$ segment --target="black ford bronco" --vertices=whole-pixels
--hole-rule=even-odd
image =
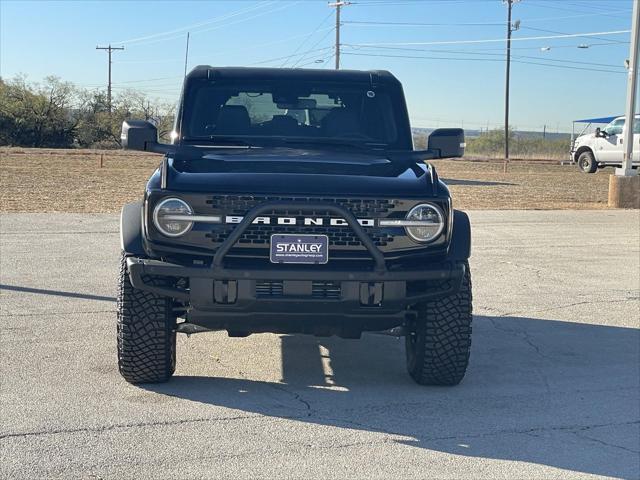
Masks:
[[[176,368],[176,334],[223,330],[235,338],[261,332],[314,334],[358,338],[366,331],[389,331],[406,337],[406,363],[410,376],[421,385],[455,385],[463,378],[470,356],[472,305],[470,270],[470,226],[467,214],[453,209],[449,192],[428,160],[463,156],[465,135],[461,129],[438,129],[429,136],[427,150],[414,150],[407,108],[400,82],[387,71],[335,71],[294,69],[218,68],[198,66],[185,79],[171,144],[159,144],[155,125],[144,121],[124,121],[121,138],[124,148],[165,154],[162,163],[148,181],[142,201],[125,205],[121,217],[122,256],[118,294],[117,337],[119,370],[128,383],[167,382]]]

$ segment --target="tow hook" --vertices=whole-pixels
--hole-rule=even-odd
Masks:
[[[212,331],[208,329],[199,325],[194,324],[187,322],[183,322],[176,325],[175,332],[180,333],[184,333],[189,337],[193,334],[207,332]]]

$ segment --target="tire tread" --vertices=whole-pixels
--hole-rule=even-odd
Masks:
[[[417,383],[425,385],[457,385],[464,377],[469,361],[471,344],[472,322],[472,288],[469,267],[467,262],[461,288],[458,293],[430,302],[426,302],[417,306],[417,317],[406,339],[407,357],[407,367],[410,374]],[[413,341],[410,335],[414,335]]]
[[[130,284],[126,264],[126,256],[122,254],[119,277],[119,285],[117,301],[117,337],[118,365],[121,375],[130,383],[154,383],[167,381],[175,371],[176,349],[175,319],[172,315],[170,299],[149,292],[136,289]]]

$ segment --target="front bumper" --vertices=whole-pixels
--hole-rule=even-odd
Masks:
[[[211,329],[316,333],[322,327],[343,331],[347,325],[358,331],[387,329],[403,324],[409,307],[417,303],[455,294],[459,289],[467,267],[465,262],[445,261],[418,266],[413,270],[391,271],[322,271],[285,269],[280,266],[262,269],[240,270],[206,266],[187,266],[156,260],[128,256],[127,266],[131,283],[135,288],[173,298],[185,305],[185,317],[189,322]]]

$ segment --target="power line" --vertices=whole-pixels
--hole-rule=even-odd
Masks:
[[[416,5],[417,1],[416,0],[410,1],[386,1],[367,1],[363,2],[359,1],[352,2],[352,5],[357,6],[386,6],[409,5]],[[481,1],[490,2],[495,0],[430,0],[424,3],[434,4],[438,3],[443,4],[470,3],[475,3]]]
[[[335,54],[333,51],[329,58],[325,59],[325,61],[322,66],[321,68],[324,69],[329,65],[331,60],[334,58]]]
[[[505,58],[466,58],[444,57],[415,56],[411,55],[391,55],[385,54],[363,53],[343,52],[344,55],[372,57],[393,58],[418,59],[454,61],[462,61],[501,62],[505,62]],[[512,62],[544,66],[570,69],[575,70],[580,70],[611,73],[626,73],[622,70],[618,71],[610,70],[576,67],[565,65],[561,65],[538,62],[534,62],[515,60],[522,57],[513,57]]]
[[[304,60],[304,57],[310,53],[323,52],[334,48],[332,47],[323,47],[325,48],[320,48],[308,50],[294,55],[302,57],[290,68],[294,68],[299,62]],[[247,65],[256,65],[274,62],[282,60],[291,57],[291,55],[286,55],[288,56],[283,56],[255,62],[248,63]]]
[[[147,79],[127,80],[128,81],[117,82],[118,85],[122,84],[137,83],[142,83],[160,81],[167,80],[180,79],[184,77],[180,76],[170,76],[168,77],[160,77]]]
[[[289,59],[293,57],[308,40],[323,26],[328,19],[332,16],[333,12],[329,12],[329,14],[325,17],[322,20],[317,26],[310,34],[306,35],[304,39],[293,52],[290,57],[285,60],[279,67],[284,67],[289,60]]]
[[[342,46],[350,47],[356,49],[366,48],[367,49],[383,49],[405,51],[427,52],[438,53],[450,53],[466,55],[487,55],[502,56],[504,53],[490,53],[488,52],[502,51],[502,48],[475,48],[471,50],[430,49],[406,47],[399,47],[378,45],[374,46],[362,44],[344,44],[343,42]],[[579,48],[581,45],[572,44],[574,45],[545,45],[553,49],[568,48]],[[589,44],[589,48],[596,46],[614,45],[618,45],[617,42],[605,42],[601,43],[597,43]],[[512,50],[540,50],[541,47],[537,46],[535,47],[512,47]],[[627,44],[630,42],[624,42]]]
[[[577,11],[574,9],[570,9],[559,7],[558,6],[554,4],[553,6],[545,4],[529,2],[528,5],[535,7],[539,7],[560,11],[573,12]],[[602,12],[600,12],[600,16],[605,16],[613,18],[623,18],[623,17]],[[584,7],[587,5],[583,5],[580,7]]]
[[[179,95],[180,91],[178,87],[170,89],[171,88],[158,88],[144,87],[136,86],[135,88],[131,87],[120,87],[114,86],[113,89],[121,92],[128,91],[146,92],[159,93],[163,93],[170,94]]]
[[[359,44],[365,46],[405,45],[440,45],[463,44],[501,43],[505,41],[505,39],[481,39],[477,40],[440,41],[428,42],[391,42],[369,43]],[[586,37],[590,37],[604,35],[611,35],[629,33],[631,30],[614,30],[616,31],[591,32],[576,34],[569,34],[548,36],[528,37],[523,37],[513,38],[512,41],[526,41],[550,39]]]
[[[599,43],[580,44],[562,45],[544,45],[544,47],[550,47],[551,49],[572,48],[580,48],[586,45],[588,48],[600,46],[619,45],[628,45],[630,42],[617,43],[619,42],[601,42]],[[512,50],[540,50],[541,46],[536,46],[534,47],[512,47]],[[501,48],[481,48],[477,49],[473,50],[479,52],[502,50]]]
[[[323,64],[323,67],[327,65],[329,61],[333,58],[335,54],[334,52],[330,52],[328,56],[323,57],[322,59],[318,59],[298,65],[297,69],[298,68],[301,68],[310,65],[315,64],[319,64],[319,63]]]
[[[145,59],[133,60],[115,61],[114,63],[122,64],[129,63],[134,64],[157,63],[166,63],[183,62],[185,58],[174,58],[170,59],[151,60]],[[289,42],[291,40],[309,36],[308,32],[303,34],[301,34],[283,38],[273,41],[260,44],[260,47],[265,47],[277,44]],[[255,46],[248,47],[235,50],[233,52],[255,51]],[[317,31],[333,31],[334,27],[332,26],[325,29],[320,29]],[[202,56],[198,56],[194,57],[190,57],[192,61],[195,58],[205,58]]]
[[[327,46],[329,47],[315,48],[298,53],[294,55],[290,55],[272,58],[255,62],[248,63],[247,65],[257,65],[275,62],[295,56],[296,57],[301,57],[296,63],[296,64],[302,61],[305,61],[309,54],[316,53],[325,52],[329,50],[333,50],[334,46]],[[143,79],[126,81],[120,82],[112,87],[122,89],[131,87],[121,84],[143,83],[159,81],[160,82],[173,79],[182,79],[182,76],[174,76],[170,77],[161,77],[150,79]],[[159,84],[153,84],[148,87],[142,86],[145,90],[152,88],[163,86]],[[301,65],[294,65],[300,67],[313,63],[316,63],[317,59]],[[166,84],[168,86],[176,84],[177,81]],[[329,57],[324,57],[325,60],[330,57],[333,57],[333,51],[329,56]]]
[[[522,26],[523,29],[531,30],[545,33],[549,33],[565,35],[567,34],[564,32],[557,31],[553,30],[543,29],[525,26]],[[600,37],[594,36],[586,37],[587,38],[592,38],[597,40],[601,40],[608,41],[611,39],[598,38]],[[627,43],[629,42],[625,42],[616,40],[611,40],[612,42],[617,43]]]
[[[463,22],[441,23],[406,22],[367,21],[343,21],[342,25],[349,25],[359,27],[402,27],[425,26],[433,27],[458,26],[504,26],[505,22]],[[555,20],[596,16],[600,16],[601,12],[593,12],[574,15],[547,17],[524,19],[523,22],[531,22]],[[622,10],[615,10],[615,12],[625,12]],[[627,20],[623,16],[618,18]],[[552,32],[556,34],[561,32]]]
[[[353,5],[360,6],[387,6],[406,5],[415,4],[415,2],[386,2],[380,1],[382,2],[352,2]]]
[[[329,31],[316,42],[310,49],[314,49],[320,44],[334,31],[335,27],[332,27]],[[297,67],[299,63],[305,61],[306,57],[302,56],[304,57],[299,58],[292,66],[291,68],[293,68]],[[331,48],[335,48],[333,47],[328,47]],[[313,51],[315,50],[311,50],[309,51]]]
[[[183,62],[185,58],[174,58],[172,59],[163,59],[151,60],[147,59],[141,60],[130,60],[116,61],[113,63],[120,64],[145,64],[164,63]]]
[[[435,123],[441,124],[446,124],[454,126],[459,126],[463,123],[467,125],[483,128],[490,127],[497,129],[501,129],[503,126],[503,122],[483,120],[483,121],[465,119],[437,118],[426,117],[417,115],[409,115],[412,121],[412,125],[425,122],[425,121],[429,122],[433,125]],[[523,124],[518,122],[518,127],[525,127],[529,129],[543,129],[545,124]]]
[[[470,51],[442,49],[426,49],[395,46],[372,45],[349,43],[341,43],[341,47],[377,49],[384,49],[406,51],[433,52],[434,53],[452,53],[464,55],[502,55],[502,53],[485,53],[487,52],[502,51],[502,47],[484,48],[475,48]],[[185,58],[175,58],[171,59],[165,59],[149,60],[149,59],[113,61],[112,64],[141,64],[170,63],[183,62]],[[309,34],[306,33],[301,35],[297,35],[262,44],[260,45],[263,47],[281,43],[285,43],[291,40],[308,36]],[[618,45],[628,45],[630,42],[617,42],[608,42],[592,43],[588,44],[589,48],[601,46]],[[577,48],[584,44],[573,44],[569,45],[542,45],[554,49]],[[541,46],[529,47],[512,47],[512,50],[540,50]],[[255,46],[241,49],[234,51],[239,52],[250,50],[255,50]],[[332,26],[326,29],[327,34],[324,38],[336,28]],[[321,29],[318,31],[324,31],[325,29]]]
[[[497,23],[495,22],[481,22],[459,23],[431,23],[409,22],[391,22],[369,21],[344,21],[342,25],[369,26],[395,26],[399,27],[406,26],[432,26],[430,27],[439,26],[505,26],[504,22]]]
[[[599,6],[594,6],[588,2],[586,3],[584,2],[574,3],[564,0],[563,4],[574,6],[581,8],[586,8],[587,10],[594,11],[594,10],[601,11],[602,9],[600,4],[597,5]],[[627,8],[624,9],[619,11],[623,11],[628,13],[631,14],[632,10]],[[592,2],[592,0],[589,1]]]
[[[111,113],[112,109],[112,52],[119,50],[124,50],[124,46],[120,47],[112,47],[110,43],[107,47],[96,46],[96,50],[106,50],[108,53],[108,81],[107,98],[108,112]]]
[[[536,62],[525,61],[519,60],[513,60],[513,62],[524,64],[539,65],[543,66],[559,68],[575,70],[591,71],[596,72],[610,73],[625,74],[626,72],[622,70],[619,71],[600,69],[582,67],[578,67],[566,65],[551,64]]]
[[[136,43],[161,37],[177,33],[181,33],[214,23],[215,23],[246,13],[253,11],[260,8],[274,4],[276,2],[270,1],[272,2],[262,2],[247,8],[243,8],[224,15],[214,17],[207,20],[176,29],[149,35],[112,43],[125,44],[129,44]]]
[[[444,57],[419,56],[413,55],[395,55],[383,54],[365,53],[343,52],[343,55],[360,56],[371,57],[394,58],[417,59],[441,60],[452,61],[480,61],[484,62],[489,61],[496,61],[500,62],[504,61],[503,59],[491,58],[466,58]]]
[[[624,66],[622,65],[606,64],[580,61],[564,60],[565,59],[544,58],[522,55],[518,55],[517,57],[513,57],[519,59],[523,58],[528,59],[532,59],[547,62],[552,62],[569,63],[579,65],[587,65],[603,67],[612,68],[617,68],[624,71]]]
[[[198,30],[190,30],[191,35],[199,34],[227,27],[248,21],[265,15],[274,13],[290,7],[297,4],[303,0],[300,0],[291,4],[284,4],[278,7],[265,11],[259,12],[251,16],[238,19],[234,21],[224,23],[220,25],[215,25],[211,27]],[[183,33],[155,40],[143,41],[137,44],[137,46],[153,44],[174,39],[181,38]]]
[[[284,4],[266,11],[259,12],[251,16],[239,19],[231,22],[227,22],[222,25],[219,25],[204,29],[199,30],[191,33],[198,33],[198,34],[207,32],[234,25],[266,15],[275,13],[282,10],[292,7],[302,2],[302,0],[296,1]]]
[[[568,19],[577,18],[596,16],[600,16],[603,14],[600,12],[595,12],[591,13],[584,13],[573,15],[546,17],[525,18],[521,20],[526,23],[531,22]],[[610,12],[625,12],[622,10],[607,10]],[[626,19],[626,18],[621,16],[615,18]],[[565,11],[571,11],[570,9]]]
[[[343,46],[355,49],[356,50],[364,49],[401,51],[418,52],[424,52],[448,54],[474,55],[479,56],[479,55],[490,56],[502,56],[502,53],[486,53],[482,51],[468,51],[460,50],[438,49],[428,49],[404,47],[382,46],[371,46],[355,44],[343,44]]]

